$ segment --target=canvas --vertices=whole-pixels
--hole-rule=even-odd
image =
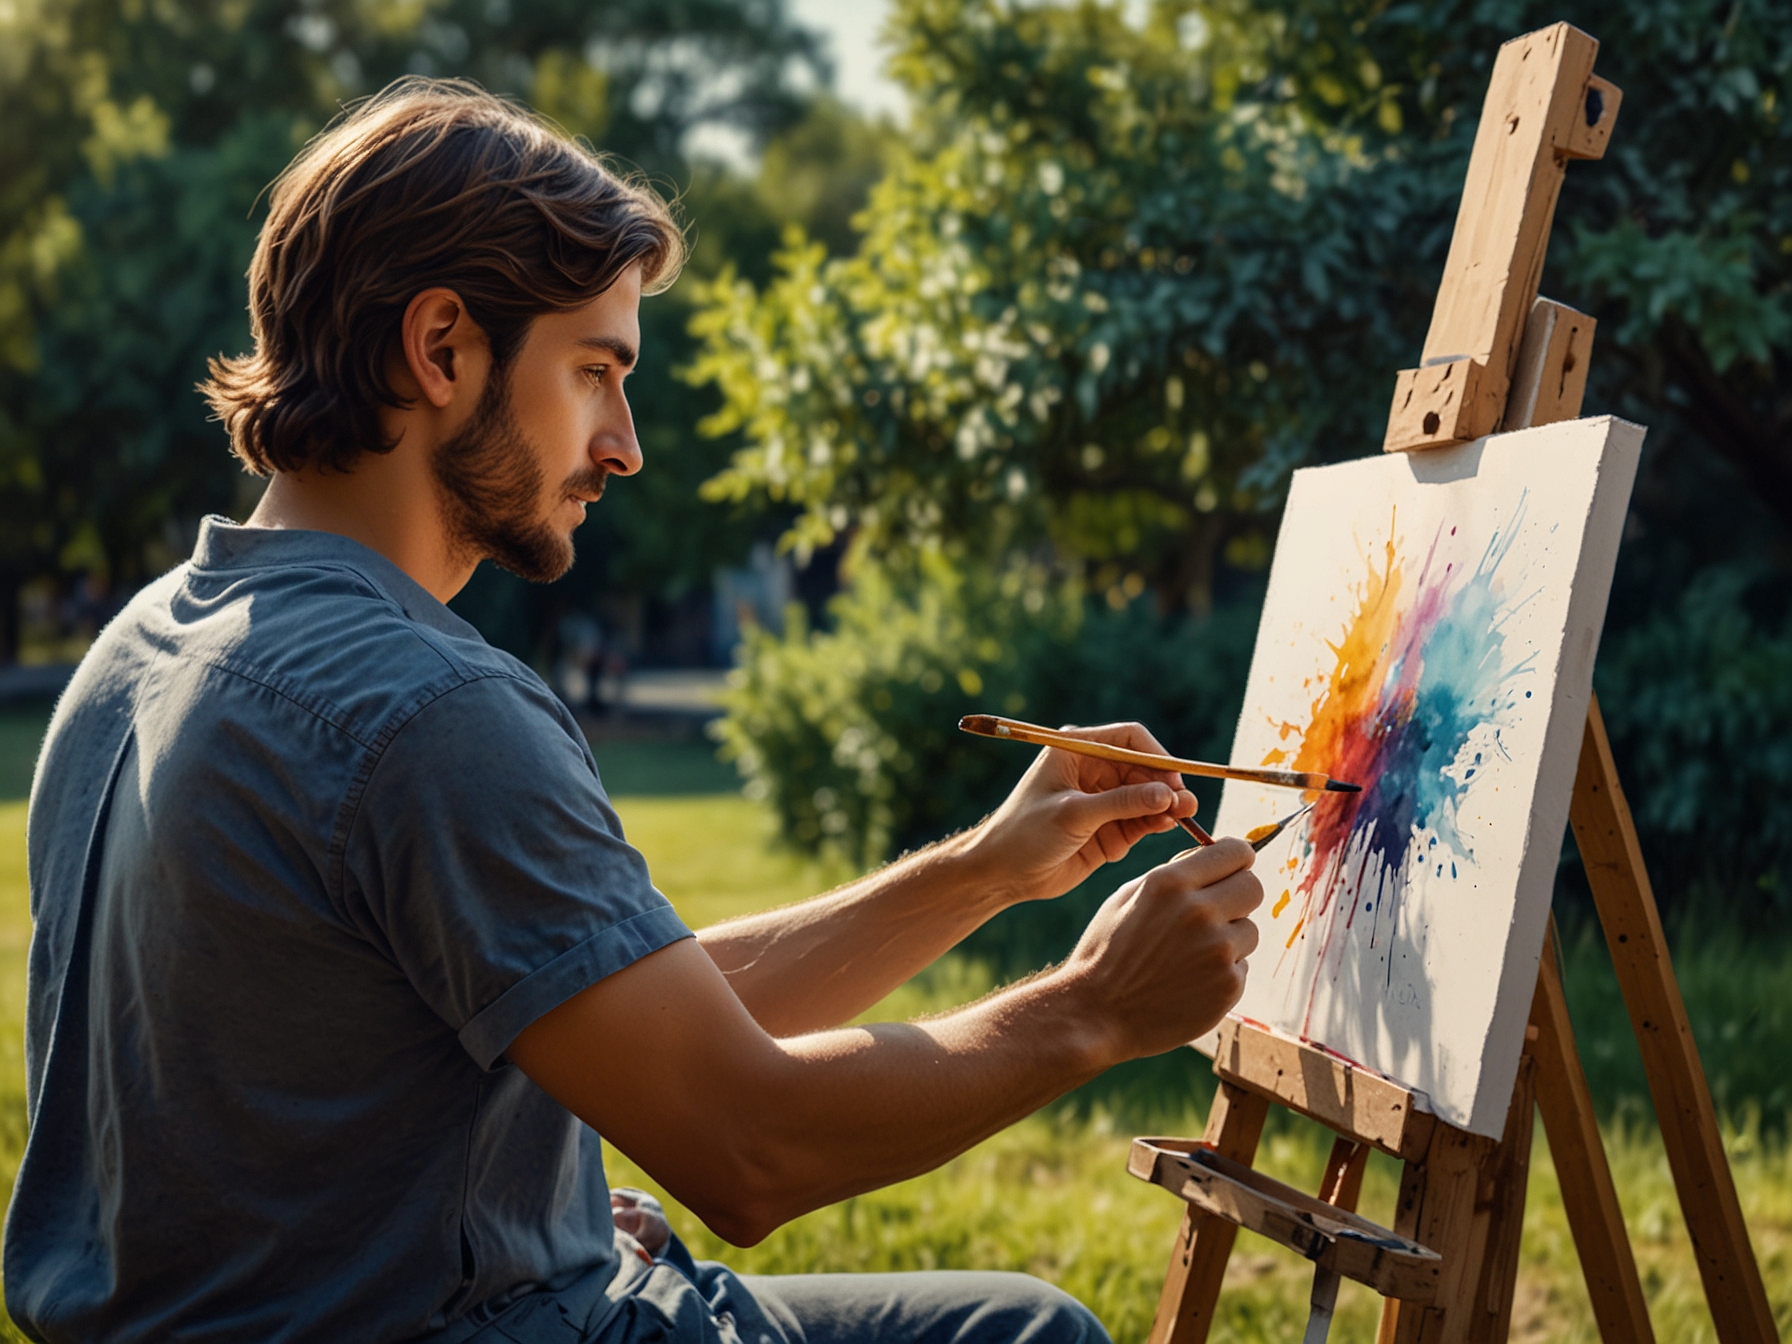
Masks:
[[[1282,525],[1231,761],[1319,771],[1363,786],[1361,794],[1306,794],[1229,781],[1214,831],[1239,836],[1312,800],[1315,808],[1258,855],[1266,899],[1255,916],[1262,937],[1237,1014],[1279,1033],[1323,1047],[1426,1093],[1440,1119],[1489,1137],[1501,1132],[1522,1046],[1591,690],[1591,675],[1643,431],[1610,417],[1560,423],[1424,453],[1387,455],[1295,473]]]

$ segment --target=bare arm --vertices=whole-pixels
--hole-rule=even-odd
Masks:
[[[1196,802],[1178,777],[1050,750],[1042,752],[1002,807],[978,826],[818,898],[703,929],[697,937],[746,1009],[767,1032],[780,1037],[837,1026],[868,1008],[997,913],[1019,902],[1061,896],[1106,862],[1121,858],[1141,836],[1174,828],[1176,817],[1192,815]],[[1156,753],[1164,749],[1137,723],[1069,730],[1084,736]]]
[[[636,1161],[724,1238],[747,1245],[809,1209],[928,1170],[1116,1062],[1172,1048],[1210,1028],[1242,990],[1245,958],[1255,946],[1256,928],[1246,918],[1262,896],[1243,842],[1188,853],[1122,888],[1104,905],[1064,966],[951,1014],[927,1021],[842,1029],[778,1040],[756,1023],[708,956],[689,940],[666,947],[591,987],[532,1024],[513,1042],[509,1055],[540,1086]]]

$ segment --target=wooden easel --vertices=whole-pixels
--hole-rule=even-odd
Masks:
[[[1339,1274],[1368,1284],[1384,1296],[1380,1343],[1505,1341],[1509,1331],[1535,1108],[1540,1109],[1601,1335],[1610,1344],[1654,1339],[1566,1009],[1553,922],[1546,943],[1505,1132],[1497,1142],[1453,1127],[1432,1116],[1423,1095],[1325,1052],[1229,1019],[1213,1064],[1220,1082],[1203,1140],[1136,1139],[1128,1169],[1188,1201],[1150,1337],[1151,1344],[1199,1344],[1207,1337],[1237,1227],[1249,1227],[1315,1261],[1315,1314],[1308,1338],[1322,1337]],[[1583,314],[1535,295],[1566,160],[1603,156],[1622,93],[1592,72],[1598,43],[1564,22],[1504,44],[1494,67],[1421,367],[1399,373],[1384,450],[1416,451],[1579,416],[1594,322]],[[1778,1338],[1637,841],[1596,702],[1590,706],[1569,816],[1646,1068],[1658,1121],[1719,1338],[1726,1344],[1775,1344]],[[1338,1135],[1317,1199],[1250,1170],[1270,1102],[1317,1120]],[[1394,1228],[1380,1228],[1353,1213],[1370,1148],[1404,1161]]]

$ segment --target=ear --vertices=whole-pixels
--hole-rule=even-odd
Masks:
[[[421,291],[408,304],[401,323],[400,350],[405,368],[419,395],[437,410],[447,408],[459,397],[478,396],[490,363],[489,343],[455,291],[441,287]],[[403,396],[409,389],[394,388]]]

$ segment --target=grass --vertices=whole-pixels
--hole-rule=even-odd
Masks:
[[[775,1273],[948,1267],[1021,1269],[1053,1280],[1093,1306],[1121,1344],[1144,1340],[1181,1210],[1177,1200],[1124,1174],[1126,1143],[1136,1132],[1200,1132],[1205,1064],[1184,1051],[1137,1075],[1031,1118],[925,1176],[806,1215],[749,1250],[725,1247],[668,1199],[675,1224],[699,1256],[722,1258],[744,1272]],[[1792,1158],[1784,1137],[1786,1060],[1792,1059],[1792,961],[1783,944],[1751,946],[1716,939],[1681,950],[1677,964],[1715,1089],[1733,1118],[1727,1144],[1783,1339],[1792,1339]],[[699,743],[660,753],[642,743],[600,746],[597,758],[631,839],[643,850],[661,888],[694,926],[801,898],[843,877],[842,872],[771,849],[769,818],[728,786]],[[1648,1122],[1634,1042],[1597,938],[1570,938],[1567,982],[1588,1071],[1610,1114],[1607,1143],[1660,1341],[1710,1341],[1714,1334],[1658,1136]],[[1561,1344],[1598,1338],[1547,1154],[1540,1137],[1531,1175],[1513,1339]],[[0,1184],[8,1193],[24,1140],[22,1026],[28,917],[24,863],[24,788],[15,782],[0,802]],[[1214,1340],[1253,1341],[1297,1339],[1305,1316],[1310,1267],[1258,1238],[1245,1236],[1233,1255]],[[987,991],[995,977],[981,964],[949,957],[868,1015],[891,1019],[952,1006]],[[1314,1189],[1330,1137],[1304,1120],[1273,1118],[1258,1164],[1274,1175]],[[1332,1337],[1343,1344],[1374,1339],[1377,1300],[1346,1283]],[[1363,1212],[1390,1221],[1398,1173],[1393,1163],[1376,1158],[1364,1187]],[[42,720],[0,720],[0,785],[7,784],[6,754],[34,750]],[[623,1156],[611,1152],[611,1181],[658,1188]],[[1187,1079],[1180,1110],[1166,1105],[1166,1080]]]

